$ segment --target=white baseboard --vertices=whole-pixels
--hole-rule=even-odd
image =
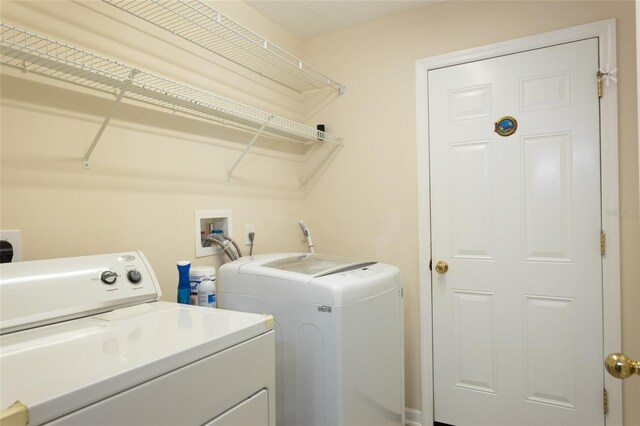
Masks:
[[[405,425],[410,426],[422,426],[422,415],[421,411],[407,407],[405,410]]]

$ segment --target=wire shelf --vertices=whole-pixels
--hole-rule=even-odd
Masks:
[[[198,0],[103,0],[116,7],[210,51],[260,75],[298,92],[303,93],[328,87],[343,92],[345,87],[319,72],[292,55],[283,50],[214,9]]]
[[[0,23],[0,62],[6,65],[89,88],[115,94],[124,90],[124,97],[174,111],[202,118],[240,129],[256,132],[264,126],[263,132],[268,135],[304,143],[310,143],[321,140],[341,145],[341,138],[305,125],[201,90],[108,58],[51,39],[5,23]]]

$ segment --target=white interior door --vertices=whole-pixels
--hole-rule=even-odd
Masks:
[[[435,421],[454,425],[604,425],[602,402],[603,383],[602,270],[601,254],[599,104],[595,75],[598,69],[598,39],[581,41],[428,71],[431,187],[431,216],[433,264],[441,260],[448,264],[448,272],[432,274]],[[517,132],[505,138],[494,132],[494,123],[504,115],[517,119]]]

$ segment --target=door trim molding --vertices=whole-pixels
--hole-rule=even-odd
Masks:
[[[433,419],[433,399],[434,395],[432,345],[432,322],[431,275],[428,267],[431,256],[430,193],[428,102],[427,72],[434,69],[474,61],[596,37],[599,39],[599,62],[603,68],[613,70],[617,68],[616,53],[616,27],[615,18],[593,23],[437,56],[416,61],[418,204],[420,310],[422,420]],[[620,268],[620,253],[618,167],[617,83],[612,81],[609,85],[603,84],[603,95],[600,104],[602,202],[601,206],[602,228],[606,235],[606,254],[603,258],[603,321],[604,343],[603,363],[607,353],[621,351]],[[622,426],[622,388],[621,381],[605,374],[603,365],[603,374],[609,397],[609,413],[606,417],[607,426]]]
[[[635,19],[636,31],[636,64],[637,74],[636,81],[640,81],[640,31],[638,30],[640,27],[640,0],[636,0],[635,3],[636,21]],[[638,129],[638,156],[639,172],[640,170],[640,90],[637,90],[637,101]],[[640,183],[640,172],[639,174],[639,185]],[[640,188],[639,190],[639,196],[640,194]]]

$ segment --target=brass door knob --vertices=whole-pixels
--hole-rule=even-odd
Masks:
[[[438,273],[446,273],[448,270],[448,265],[446,262],[442,261],[438,261],[435,266],[435,271]]]
[[[640,361],[636,361],[632,360],[624,354],[620,353],[613,353],[608,355],[605,361],[605,366],[608,372],[613,376],[620,379],[624,379],[636,374],[640,375]]]

